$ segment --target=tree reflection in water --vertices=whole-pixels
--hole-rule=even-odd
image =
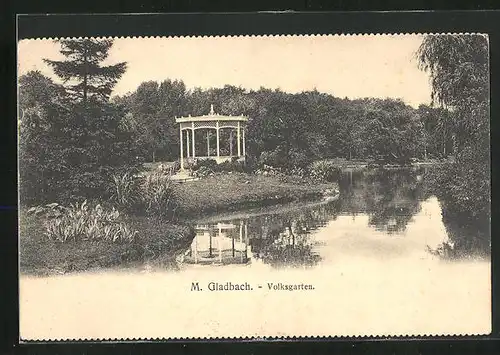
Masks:
[[[245,227],[243,244],[248,245],[252,256],[274,267],[306,267],[316,265],[321,259],[321,247],[315,237],[314,231],[335,220],[338,215],[356,216],[358,214],[368,216],[368,225],[386,235],[404,235],[408,225],[421,209],[421,202],[432,196],[432,191],[426,180],[428,169],[364,169],[343,172],[339,178],[340,195],[339,199],[328,203],[308,205],[266,213],[259,213],[240,219],[230,220],[236,227],[243,223]],[[441,202],[443,220],[450,242],[430,251],[445,258],[469,256],[477,251],[489,251],[488,238],[482,236],[481,228],[473,225],[464,225],[463,221],[448,216],[445,203]],[[236,263],[246,262],[246,256],[238,258],[234,251],[240,249],[226,243],[228,251],[233,250],[232,254],[226,256],[223,251],[223,263]],[[239,228],[225,230],[225,236],[231,238],[233,243],[240,240],[238,232]],[[211,240],[207,240],[208,259],[211,255]]]
[[[295,235],[294,231],[289,230],[285,233],[275,232],[272,238],[268,238],[261,241],[264,241],[259,245],[259,249],[255,256],[261,259],[266,263],[275,267],[288,266],[312,266],[319,262],[320,258],[319,254],[314,252],[313,245],[307,233]]]
[[[291,212],[262,216],[258,218],[250,220],[248,226],[251,237],[250,241],[253,255],[264,262],[275,267],[292,266],[296,267],[303,266],[312,266],[318,263],[322,259],[316,249],[317,243],[314,239],[312,232],[326,225],[326,223],[335,219],[337,215],[337,204],[334,202],[301,209]]]
[[[435,250],[431,250],[431,252],[447,259],[467,258],[482,257],[480,258],[488,257],[491,252],[490,220],[482,220],[472,222],[468,216],[459,216],[449,213],[447,209],[446,204],[442,203],[442,210],[443,220],[450,242],[443,243]]]
[[[345,213],[351,213],[355,215],[359,213],[367,213],[369,217],[369,224],[377,230],[386,232],[390,234],[403,232],[414,215],[420,211],[420,201],[428,197],[424,182],[424,170],[406,169],[375,169],[371,170],[346,171],[342,175],[340,181],[341,196],[340,209]]]

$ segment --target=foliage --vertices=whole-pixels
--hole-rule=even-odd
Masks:
[[[426,105],[420,105],[417,110],[423,127],[424,157],[433,158],[446,158],[451,153],[453,153],[453,132],[454,128],[453,123],[453,116],[451,112],[441,107],[434,107]]]
[[[119,220],[120,214],[115,208],[105,209],[99,203],[93,207],[89,206],[86,200],[80,204],[73,204],[69,207],[65,208],[60,215],[45,220],[45,235],[51,240],[62,242],[72,242],[84,240],[95,241],[120,242],[132,242],[137,232],[132,231],[125,223]]]
[[[202,168],[205,168],[214,172],[218,171],[219,166],[215,159],[197,159],[191,167],[192,170],[196,171]]]
[[[488,39],[481,35],[458,36],[454,35],[438,36],[428,35],[424,40],[417,54],[421,67],[431,74],[434,100],[450,109],[453,114],[450,124],[453,138],[454,159],[434,175],[434,184],[437,194],[443,201],[443,214],[448,217],[453,216],[464,225],[475,225],[476,234],[489,235],[490,203],[489,111],[489,78],[488,55]]]
[[[309,168],[309,173],[312,178],[320,181],[329,182],[337,181],[340,175],[341,171],[339,167],[333,162],[328,160],[317,161],[313,162]]]
[[[127,96],[116,98],[115,101],[122,103],[127,109],[127,124],[134,133],[134,143],[138,154],[149,161],[156,161],[158,157],[165,160],[173,159],[178,156],[179,146],[179,136],[177,126],[175,122],[175,117],[183,114],[184,108],[187,104],[186,99],[186,89],[183,81],[176,81],[166,80],[160,83],[150,81],[141,83],[135,92]]]
[[[217,163],[214,159],[197,159],[189,168],[193,171],[193,175],[197,177],[205,177],[216,173],[227,172],[235,172],[242,173],[247,170],[244,163],[236,159],[233,159],[229,161],[225,161],[221,163]]]
[[[147,214],[163,218],[174,218],[177,205],[174,186],[169,174],[162,170],[156,170],[141,176],[134,176],[130,171],[112,176],[112,183],[113,189],[111,195],[111,200],[117,204],[120,208],[134,214]]]
[[[113,190],[111,194],[111,199],[119,206],[125,209],[131,208],[133,206],[137,203],[138,196],[137,195],[137,180],[132,173],[126,172],[120,175],[116,174],[112,176],[112,181],[111,185]]]
[[[23,208],[20,212],[19,237],[20,247],[23,256],[20,260],[20,272],[24,274],[49,275],[106,268],[117,266],[137,265],[137,262],[146,263],[160,263],[162,267],[175,267],[175,255],[180,249],[188,247],[194,236],[194,231],[186,225],[179,225],[156,218],[145,217],[127,216],[126,226],[131,230],[138,231],[131,242],[115,242],[79,240],[62,243],[56,240],[48,240],[44,234],[45,230],[43,221],[48,217],[43,214],[26,213]],[[47,207],[47,212],[51,209]]]
[[[22,203],[35,203],[48,200],[80,200],[84,198],[106,198],[107,184],[111,175],[124,168],[134,165],[135,156],[132,145],[131,133],[123,123],[123,119],[126,113],[123,105],[109,102],[108,98],[112,88],[125,69],[125,63],[103,67],[101,63],[107,56],[112,44],[111,40],[98,40],[76,39],[58,41],[61,45],[61,52],[66,58],[62,61],[46,60],[63,82],[62,86],[56,84],[50,79],[37,72],[30,72],[20,77],[19,82],[20,119],[19,138],[20,187]]]
[[[34,206],[28,209],[27,212],[28,214],[32,214],[36,216],[43,216],[48,219],[61,217],[63,215],[65,208],[61,205],[57,203],[51,203],[44,205],[40,205]]]
[[[367,159],[377,156],[385,161],[398,163],[407,162],[412,158],[423,158],[428,154],[439,156],[435,150],[444,148],[435,142],[451,143],[451,134],[446,123],[440,133],[439,140],[435,139],[430,125],[424,126],[424,120],[430,121],[429,114],[439,122],[446,116],[446,110],[430,108],[416,110],[399,100],[389,99],[360,99],[354,100],[342,99],[316,91],[289,94],[278,90],[261,89],[249,91],[229,85],[219,88],[185,90],[184,82],[167,80],[162,82],[144,82],[130,95],[115,99],[129,108],[128,122],[135,135],[134,139],[142,157],[151,161],[153,156],[168,160],[179,156],[179,132],[174,120],[175,116],[202,115],[207,114],[212,103],[217,113],[225,115],[245,115],[249,117],[246,129],[246,155],[247,165],[254,167],[265,165],[283,168],[297,167],[306,168],[312,161],[328,158]],[[209,132],[208,136],[201,137],[202,131],[197,131],[196,152],[205,151],[207,138],[212,150],[216,147],[215,134]],[[229,131],[223,128],[220,132],[220,149],[224,154],[229,153]],[[451,153],[448,145],[444,155]]]
[[[170,176],[161,172],[154,172],[145,176],[141,182],[138,191],[139,196],[141,203],[147,213],[151,213],[163,217],[173,217],[177,207],[174,189],[174,184],[170,178]]]
[[[67,114],[67,107],[63,88],[37,71],[31,71],[19,78],[19,106],[21,116],[19,122],[19,178],[21,203],[31,203],[46,200],[55,200],[57,191],[65,189],[64,179],[67,169],[67,165],[63,155],[66,136],[65,118]]]
[[[245,166],[243,162],[241,161],[235,160],[231,160],[233,161],[225,161],[221,163],[217,166],[218,171],[225,172],[241,172],[239,173],[245,172]]]
[[[75,101],[82,101],[86,103],[89,100],[94,99],[107,102],[113,88],[126,69],[126,63],[122,62],[117,64],[106,66],[99,65],[108,58],[109,52],[114,41],[107,39],[98,39],[86,38],[84,39],[63,39],[54,41],[62,46],[60,52],[65,56],[65,60],[59,61],[44,59],[45,63],[52,67],[55,74],[63,80],[66,86],[67,93],[72,96]]]

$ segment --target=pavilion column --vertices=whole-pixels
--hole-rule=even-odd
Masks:
[[[190,156],[190,142],[189,135],[190,137],[189,129],[187,129],[186,132],[186,140],[187,154],[187,158],[191,157]]]
[[[184,168],[184,155],[183,148],[184,150],[183,143],[183,138],[181,126],[182,128],[181,124],[180,127],[180,162],[180,169],[183,170]]]
[[[237,133],[237,147],[238,157],[242,156],[241,155],[241,134],[240,123],[238,120]]]
[[[209,136],[210,132],[211,131],[207,130],[207,155],[209,158],[210,154],[210,140],[209,142],[210,134]]]
[[[245,245],[245,257],[248,257],[248,251],[249,245],[248,232],[247,225],[248,227],[248,223],[246,220],[244,223],[244,227]]]
[[[230,130],[230,136],[229,140],[230,146],[230,154],[228,155],[232,156],[233,154],[233,130]]]
[[[194,122],[192,122],[192,156],[194,160],[195,157],[195,133]]]
[[[245,136],[245,126],[242,130],[242,135],[243,151],[243,155],[245,158],[246,154],[246,150],[245,145],[246,147]]]
[[[218,159],[220,155],[220,151],[219,147],[220,143],[219,138],[219,121],[216,121],[216,145],[217,153],[217,157]]]

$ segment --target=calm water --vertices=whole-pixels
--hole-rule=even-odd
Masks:
[[[153,262],[133,267],[47,277],[22,277],[20,282],[21,336],[28,338],[103,338],[240,336],[453,334],[485,334],[491,330],[490,294],[491,290],[489,257],[478,257],[472,250],[463,257],[452,257],[457,235],[451,232],[457,229],[443,222],[441,204],[428,189],[424,170],[345,171],[340,178],[340,196],[335,200],[274,207],[206,217],[195,220],[196,236],[191,245],[179,254],[172,268]],[[204,287],[210,282],[250,283],[256,290],[249,292],[191,292],[192,281]],[[267,283],[312,284],[316,290],[305,292],[269,291]]]
[[[218,215],[199,219],[195,224],[196,236],[188,250],[177,259],[180,264],[194,264],[213,265],[262,263],[277,267],[290,267],[313,266],[319,263],[327,263],[340,255],[365,256],[382,259],[394,256],[437,255],[443,258],[453,258],[457,238],[474,238],[474,236],[453,234],[453,222],[443,223],[441,204],[431,193],[426,182],[427,169],[398,169],[394,170],[376,170],[344,171],[340,177],[340,196],[332,201],[324,201],[250,210],[238,213]],[[479,257],[477,250],[472,249],[461,253],[461,257]]]

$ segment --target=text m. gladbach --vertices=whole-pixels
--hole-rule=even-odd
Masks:
[[[211,291],[248,291],[254,289],[246,282],[241,284],[237,284],[230,282],[220,283],[214,282],[210,282],[208,285],[208,289]]]

